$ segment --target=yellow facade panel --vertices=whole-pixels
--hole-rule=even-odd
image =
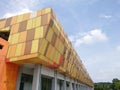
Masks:
[[[16,23],[17,23],[17,16],[13,16],[15,17],[12,17],[11,24],[12,25]]]
[[[12,35],[12,41],[9,43],[14,44],[18,43],[19,37],[19,33],[15,33],[17,34]]]
[[[32,21],[32,28],[35,28],[36,24],[36,18],[33,18]]]
[[[40,47],[40,48],[39,52],[43,55],[44,55],[48,42],[48,41],[44,39]]]
[[[27,26],[27,30],[34,28],[33,27],[33,23],[32,25],[33,21],[31,18],[29,21],[28,19]]]
[[[7,55],[8,58],[16,56],[15,55],[16,49],[16,45],[13,45],[9,46],[9,47]]]
[[[45,10],[45,14],[48,13],[49,13],[53,10],[50,8],[46,8]]]
[[[35,21],[37,21],[35,23],[35,27],[41,26],[41,16],[37,17]]]
[[[0,20],[0,29],[5,27],[6,20],[2,20],[1,22]]]
[[[41,10],[41,14],[44,15],[45,14],[45,10]]]
[[[50,49],[48,54],[50,59],[53,61],[54,61],[55,53],[54,54],[55,50],[54,48],[51,44],[50,47]]]
[[[56,51],[54,59],[57,64],[59,63],[60,55],[61,54],[57,51]]]
[[[44,33],[43,32],[43,27],[39,27],[35,29],[35,32],[34,39],[42,38]]]
[[[52,47],[52,52],[50,54],[51,60],[55,61],[56,62],[54,59],[56,52],[55,54],[55,49],[56,48]]]
[[[19,15],[17,19],[17,23],[21,22],[23,19],[23,15]]]
[[[30,17],[30,13],[26,13],[28,14],[24,14],[23,19],[24,21],[29,19]]]
[[[57,54],[56,58],[56,62],[59,63],[60,55],[60,54],[57,50],[57,52],[56,56]]]
[[[63,54],[64,48],[64,46],[62,42],[60,41],[59,40],[59,45],[58,50],[59,50],[61,54]]]
[[[19,26],[19,24],[15,24],[11,26],[11,29],[10,34],[14,34],[18,32]]]
[[[38,50],[38,40],[33,40],[32,42],[31,53],[36,53]]]
[[[59,44],[60,39],[57,37],[56,39],[55,46],[58,50]]]
[[[16,57],[12,58],[11,57],[10,61],[13,62],[18,60],[18,58]]]
[[[0,30],[1,31],[5,32],[10,31],[10,27],[6,27]]]
[[[52,27],[52,28],[57,35],[58,36],[59,36],[59,32],[60,33],[56,26],[55,25],[54,23]]]
[[[41,16],[42,14],[41,10],[39,11],[37,11],[37,16]]]
[[[18,44],[17,45],[15,55],[16,56],[20,56],[22,51],[22,45],[23,47],[22,43]]]
[[[25,32],[20,32],[19,38],[18,42],[25,42],[26,41],[27,31],[23,31]]]
[[[51,28],[49,28],[46,39],[50,42],[51,42],[53,34],[53,32]]]
[[[52,50],[52,47],[50,43],[48,46],[48,48],[46,53],[46,57],[50,58],[50,54]]]
[[[47,23],[49,23],[51,18],[51,13],[48,13],[47,16]]]

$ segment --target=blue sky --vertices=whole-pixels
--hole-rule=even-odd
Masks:
[[[42,9],[48,7],[52,7],[58,19],[62,25],[65,31],[69,37],[73,45],[80,56],[80,57],[88,71],[94,82],[109,81],[113,80],[111,79],[116,78],[120,79],[120,38],[119,40],[120,34],[120,0],[58,0],[9,0],[1,0],[0,7],[0,18],[7,17],[27,12],[30,12]]]

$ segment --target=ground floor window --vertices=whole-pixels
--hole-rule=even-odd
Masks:
[[[44,77],[43,75],[41,82],[42,86],[41,84],[42,87],[42,90],[52,90],[52,79],[47,77]]]
[[[26,74],[22,74],[21,79],[20,85],[20,89],[18,90],[32,90],[32,86],[33,76],[31,75]]]

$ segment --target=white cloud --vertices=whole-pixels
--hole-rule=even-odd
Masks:
[[[21,9],[21,11],[15,12],[11,12],[13,13],[7,12],[3,17],[3,18],[7,18],[13,16],[21,14],[28,12],[33,12],[31,10],[27,9]]]
[[[33,8],[38,4],[39,0],[9,0],[9,3],[5,2],[4,3],[8,4],[9,8],[7,8],[7,10],[5,14],[4,14],[2,18],[5,18],[13,16],[20,14],[27,13],[28,12],[32,12],[31,8]],[[11,10],[11,11],[10,12],[10,10]]]
[[[100,15],[101,18],[110,19],[113,17],[110,15]]]
[[[117,45],[117,50],[120,51],[120,44],[118,47]]]
[[[108,39],[105,33],[101,32],[103,31],[99,29],[95,29],[90,31],[86,33],[81,34],[83,33],[77,33],[79,34],[69,36],[70,40],[74,43],[75,47],[77,47],[81,45],[82,44],[90,44],[98,42],[103,42],[107,40]]]

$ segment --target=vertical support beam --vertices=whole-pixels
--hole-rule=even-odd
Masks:
[[[77,84],[78,90],[79,90],[79,84]]]
[[[41,90],[41,65],[35,65],[34,70],[33,79],[32,90]]]
[[[72,83],[70,80],[70,90],[73,90]]]
[[[16,86],[16,90],[19,90],[20,86],[21,79],[22,73],[23,68],[21,67],[20,67],[17,80]]]
[[[54,78],[52,84],[52,90],[57,90],[57,72],[54,72]]]
[[[66,90],[66,77],[64,77],[64,81],[63,84],[64,90]]]
[[[75,90],[76,90],[76,83],[75,82],[73,83],[74,89]]]

